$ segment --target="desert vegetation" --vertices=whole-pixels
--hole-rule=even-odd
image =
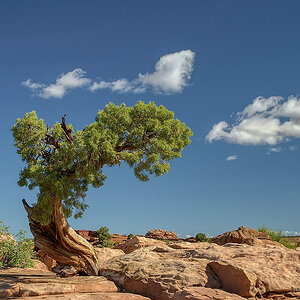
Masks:
[[[282,234],[282,230],[272,230],[265,226],[260,226],[262,227],[258,227],[258,231],[261,232],[267,232],[270,237],[272,241],[275,241],[290,249],[295,249],[300,246],[300,244],[299,242],[295,243],[292,243],[288,241],[286,237]]]
[[[21,230],[17,234],[13,236],[9,231],[9,227],[5,226],[1,220],[0,223],[0,269],[5,268],[16,267],[23,268],[28,267],[32,267],[33,263],[32,259],[35,258],[34,245],[33,240],[25,237],[25,231]]]

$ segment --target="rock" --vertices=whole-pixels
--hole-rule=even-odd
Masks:
[[[75,268],[69,265],[56,265],[53,269],[52,267],[52,272],[53,272],[63,277],[70,277],[75,276],[78,272]]]
[[[114,249],[120,249],[125,253],[127,254],[132,252],[138,249],[146,247],[153,245],[165,245],[165,242],[139,236],[136,236],[126,241],[125,243],[114,246]]]
[[[46,271],[50,271],[46,265],[42,262],[39,260],[33,259],[34,266],[33,269],[37,270]]]
[[[190,287],[188,288],[184,288],[182,291],[176,292],[172,299],[173,300],[225,300],[241,300],[246,299],[246,298],[226,292],[222,290],[202,287]]]
[[[94,248],[95,251],[98,259],[98,260],[100,267],[103,262],[108,260],[112,258],[117,256],[124,255],[124,251],[120,249],[104,248]]]
[[[127,235],[113,234],[112,233],[110,241],[113,241],[115,243],[123,243],[128,240],[128,239]]]
[[[51,296],[47,295],[48,296],[43,296],[33,297],[35,298],[33,299],[54,300],[87,300],[85,299],[94,300],[151,300],[150,298],[128,293],[86,293],[82,294],[74,293],[76,294],[55,295]],[[32,300],[33,298],[31,297],[22,297],[22,299]]]
[[[14,270],[9,269],[7,270],[0,270],[0,298],[9,297],[47,296],[47,300],[50,295],[54,295],[76,293],[74,294],[85,293],[113,293],[118,291],[117,286],[112,282],[101,276],[81,276],[62,278],[50,272],[44,272],[26,269],[18,269],[14,268]]]
[[[222,289],[229,293],[237,294],[242,297],[248,298],[265,296],[271,293],[278,294],[292,292],[300,292],[300,252],[277,245],[259,244],[250,245],[246,244],[228,243],[222,246],[212,243],[187,243],[185,248],[182,242],[168,245],[154,245],[138,249],[128,254],[110,259],[104,262],[101,268],[101,274],[113,280],[127,291],[151,297],[152,299],[161,300],[171,299],[181,291],[186,288],[194,286],[217,289]],[[180,249],[173,245],[181,245]]]
[[[156,230],[152,230],[148,231],[145,237],[154,239],[163,240],[177,240],[177,236],[176,233],[167,231],[162,229],[154,229]]]
[[[38,250],[37,255],[37,256],[41,262],[45,264],[47,267],[49,271],[51,271],[53,267],[57,266],[56,265],[56,261],[45,253],[43,250]]]
[[[211,242],[219,245],[223,245],[227,243],[235,243],[252,245],[258,240],[271,240],[269,236],[266,232],[260,232],[254,229],[248,228],[244,226],[241,226],[236,230],[224,233],[215,237],[211,239]]]
[[[95,244],[99,243],[99,240],[97,236],[97,231],[87,230],[75,230],[75,232],[84,238],[90,243],[94,245]]]
[[[15,239],[12,235],[8,234],[4,234],[0,235],[0,242],[3,241],[12,241],[16,243],[17,243]]]

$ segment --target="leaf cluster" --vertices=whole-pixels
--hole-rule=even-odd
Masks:
[[[0,221],[0,269],[4,268],[15,267],[23,268],[28,267],[32,267],[33,263],[32,259],[36,258],[34,250],[34,244],[33,240],[25,237],[25,231],[21,230],[15,235],[15,239],[9,232],[9,227],[4,226],[2,221]],[[3,237],[1,240],[1,235]]]
[[[169,111],[163,106],[157,106],[152,102],[146,104],[140,100],[134,107],[128,107],[124,104],[118,105],[111,103],[106,105],[104,109],[99,111],[93,123],[87,126],[82,130],[74,131],[73,126],[65,124],[65,116],[61,122],[48,127],[42,119],[38,119],[35,112],[25,114],[23,118],[18,119],[12,129],[18,153],[26,164],[25,168],[20,172],[19,186],[26,186],[30,189],[39,188],[38,200],[33,209],[34,218],[43,225],[48,224],[51,219],[53,203],[59,199],[62,203],[65,215],[69,218],[75,209],[75,217],[80,217],[87,206],[84,201],[89,185],[97,188],[103,185],[106,177],[102,170],[105,165],[110,167],[124,163],[129,165],[134,171],[135,176],[142,181],[147,181],[152,174],[158,176],[168,172],[170,168],[169,160],[181,157],[181,150],[190,143],[191,130],[185,124],[174,118],[174,113]]]
[[[196,236],[196,241],[199,242],[209,242],[210,240],[211,239],[207,238],[205,233],[198,233]]]

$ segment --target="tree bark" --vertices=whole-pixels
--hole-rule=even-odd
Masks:
[[[53,211],[52,220],[49,225],[43,226],[36,222],[32,217],[32,209],[23,198],[22,202],[28,214],[30,229],[35,239],[35,243],[36,247],[46,252],[51,257],[58,262],[64,265],[71,265],[79,271],[83,272],[88,275],[99,275],[99,266],[97,257],[93,247],[89,242],[75,232],[68,223],[62,211],[61,201],[57,200],[53,207]]]

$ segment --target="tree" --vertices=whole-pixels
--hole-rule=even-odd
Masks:
[[[23,118],[17,120],[12,129],[18,153],[26,164],[24,169],[20,172],[19,185],[26,186],[31,190],[37,188],[37,201],[31,208],[23,198],[23,203],[28,215],[31,230],[35,238],[35,243],[38,248],[43,250],[51,257],[63,264],[69,264],[90,275],[97,275],[99,271],[98,262],[93,247],[70,227],[66,219],[73,214],[75,218],[80,217],[87,207],[84,200],[89,184],[96,188],[102,186],[106,177],[103,172],[103,165],[110,167],[124,163],[128,164],[134,171],[135,176],[142,181],[147,181],[152,174],[159,176],[168,172],[170,168],[169,161],[175,158],[181,157],[181,150],[190,143],[191,131],[185,124],[174,118],[174,113],[161,106],[157,107],[152,101],[148,104],[140,101],[133,107],[128,107],[124,104],[119,105],[109,104],[96,115],[95,121],[82,130],[74,131],[72,125],[67,125],[64,115],[62,121],[51,126],[46,125],[43,119],[38,119],[35,112],[26,113]]]

